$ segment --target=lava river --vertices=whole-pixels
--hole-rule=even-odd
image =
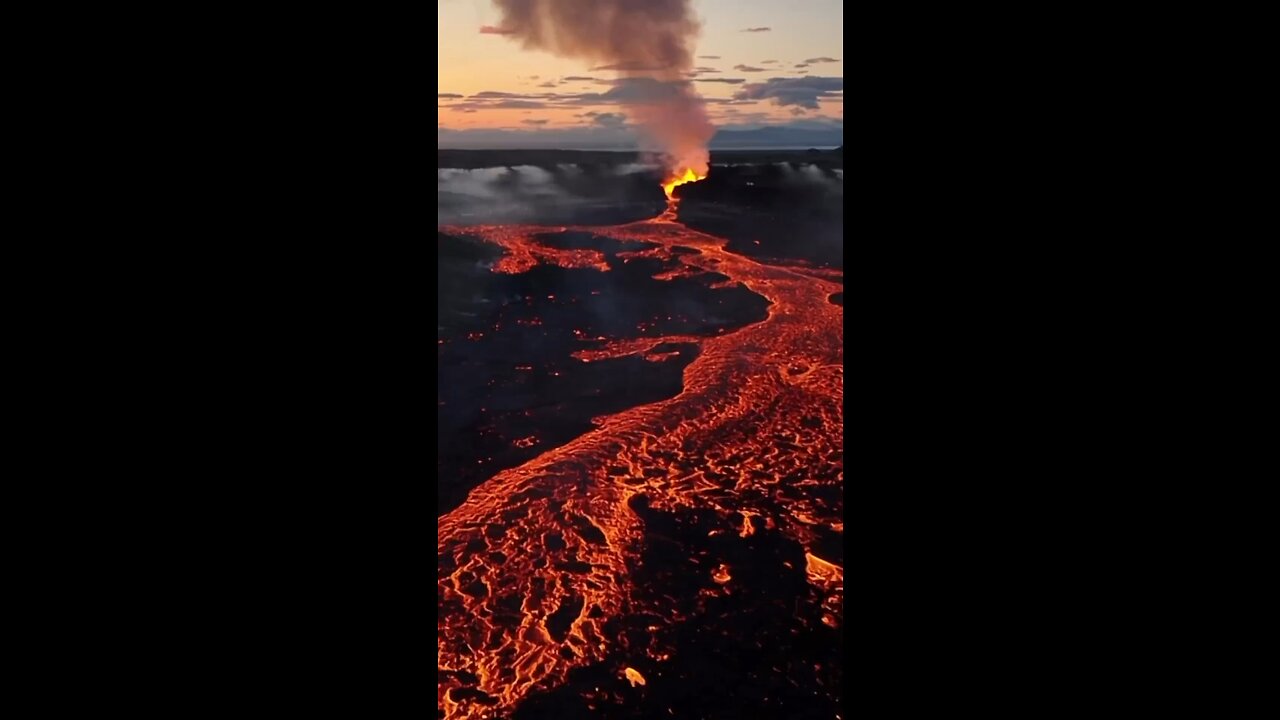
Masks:
[[[604,627],[609,619],[642,612],[681,622],[643,598],[631,579],[645,531],[644,514],[636,510],[696,510],[721,518],[729,534],[777,533],[803,548],[804,580],[821,603],[821,622],[833,628],[842,624],[843,568],[822,556],[817,534],[843,532],[843,310],[831,297],[843,291],[840,271],[755,260],[726,250],[727,240],[685,228],[670,212],[652,220],[606,227],[478,226],[441,227],[442,232],[499,245],[505,253],[493,272],[522,273],[540,263],[607,272],[610,268],[599,251],[549,247],[534,238],[549,233],[576,231],[646,244],[633,254],[668,260],[677,268],[664,276],[716,273],[727,278],[720,286],[739,284],[770,301],[766,319],[721,335],[635,338],[610,341],[573,354],[581,363],[648,353],[664,343],[698,343],[701,352],[684,370],[682,391],[674,397],[596,419],[596,428],[523,464],[500,472],[473,489],[463,504],[438,519],[438,709],[447,719],[508,717],[529,696],[564,684],[570,670],[600,662],[620,648]],[[624,679],[639,692],[661,681],[662,662],[680,648],[631,648]],[[689,571],[706,574],[707,593],[733,592],[736,569],[722,563]]]

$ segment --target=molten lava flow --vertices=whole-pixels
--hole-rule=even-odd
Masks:
[[[682,172],[673,171],[661,185],[667,198],[667,205],[665,211],[654,220],[658,222],[676,222],[679,199],[674,196],[674,189],[681,185],[705,179],[706,173],[701,174],[691,168],[686,167]]]
[[[771,302],[765,320],[721,335],[617,339],[573,354],[581,363],[653,353],[662,343],[697,343],[700,352],[684,369],[682,391],[675,397],[596,419],[594,429],[519,466],[501,472],[473,489],[463,504],[438,519],[438,706],[448,720],[507,717],[527,694],[563,684],[572,668],[600,662],[611,652],[630,652],[606,627],[611,620],[649,611],[629,579],[643,543],[643,521],[630,504],[639,494],[654,511],[696,510],[720,516],[724,534],[778,533],[804,548],[809,589],[821,602],[820,626],[839,627],[843,613],[843,569],[816,554],[822,538],[843,530],[843,308],[827,300],[844,286],[807,268],[777,266],[729,252],[725,239],[690,230],[665,214],[653,220],[604,228],[508,226],[441,228],[443,232],[469,235],[502,247],[507,253],[492,271],[519,274],[541,263],[607,272],[606,257],[593,250],[561,250],[538,243],[538,235],[574,230],[648,245],[648,254],[679,264],[693,274],[715,273]],[[696,574],[718,593],[733,589],[731,569],[723,564]],[[663,189],[701,179],[687,170]],[[644,683],[639,673],[628,668],[625,675],[634,685]]]

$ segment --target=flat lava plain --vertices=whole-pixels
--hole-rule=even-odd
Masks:
[[[610,167],[637,161],[635,155],[440,150],[441,167],[537,166],[549,173],[558,202],[524,202],[520,218],[446,223],[475,209],[464,196],[442,201],[439,262],[438,493],[438,715],[442,718],[832,718],[841,713],[843,590],[843,154],[777,153],[715,155],[708,179],[679,188],[678,222],[655,221],[665,203],[652,175],[615,173]]]

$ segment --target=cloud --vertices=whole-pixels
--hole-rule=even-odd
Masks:
[[[760,61],[762,65],[763,64],[773,64],[778,62],[777,60],[773,59],[767,59],[769,60],[764,60]]]
[[[630,103],[645,103],[658,102],[679,96],[689,85],[684,81],[672,81],[666,82],[644,77],[620,79],[611,89],[599,95],[589,94],[578,96],[578,100],[597,100],[605,102]]]
[[[546,119],[525,119],[521,121],[523,124],[532,125],[538,126],[547,124],[549,121]]]
[[[637,72],[660,71],[669,69],[669,66],[654,65],[641,62],[623,62],[619,63],[599,66],[590,68],[591,71],[610,70]]]
[[[767,32],[771,31],[771,27],[756,27],[754,28],[747,28],[742,30],[742,32],[755,33],[763,32]]]
[[[524,94],[495,91],[482,91],[467,97],[464,103],[451,105],[482,108],[534,108],[586,106],[613,104],[641,104],[656,103],[687,95],[693,86],[688,80],[662,81],[645,77],[632,77],[613,80],[594,80],[594,82],[610,85],[609,89],[603,92],[563,93],[548,92],[532,94]]]
[[[485,25],[480,27],[479,32],[481,34],[504,35],[514,34],[515,31],[487,25]]]
[[[804,62],[809,64],[822,63],[826,63],[839,62],[839,60],[834,58],[827,57],[822,57],[806,59]]]
[[[843,91],[843,77],[806,77],[804,78],[770,78],[765,82],[746,85],[733,95],[736,100],[762,100],[771,99],[775,105],[782,106],[790,105],[817,110],[819,98],[833,97],[834,91]]]
[[[551,108],[568,108],[610,105],[652,105],[695,96],[693,82],[687,79],[663,81],[648,77],[625,77],[617,79],[602,79],[583,76],[571,76],[564,79],[578,82],[589,81],[607,86],[600,92],[527,92],[481,91],[464,97],[456,94],[442,94],[442,101],[449,100],[447,107],[458,110],[521,109],[544,110]],[[722,98],[695,98],[698,104],[750,103]],[[739,85],[747,81],[740,78],[713,80],[728,85]],[[549,81],[538,86],[549,88],[557,85]]]
[[[703,67],[699,66],[694,68],[693,73],[717,73],[722,72],[715,68],[707,67]]]
[[[524,96],[507,93],[485,91],[468,97],[465,101],[449,106],[457,111],[473,111],[477,109],[542,109],[546,107],[547,103],[532,96]]]
[[[721,56],[705,55],[701,56],[698,56],[699,59],[714,59],[716,60],[721,59]]]
[[[438,99],[451,99],[462,98],[463,95],[455,93],[438,93]]]
[[[613,128],[592,124],[566,128],[549,125],[536,127],[523,125],[518,129],[494,128],[474,128],[460,129],[438,128],[438,139],[441,147],[474,148],[517,148],[536,149],[540,148],[621,149],[637,149],[637,137],[627,128]]]
[[[538,109],[546,107],[546,104],[542,102],[526,100],[503,100],[498,102],[485,104],[483,107],[488,108],[516,109]]]
[[[592,122],[605,127],[619,128],[625,125],[625,117],[619,113],[599,113],[595,114]]]
[[[563,81],[568,82],[593,82],[597,80],[592,77],[580,76],[568,76],[563,78]]]
[[[707,78],[703,79],[696,79],[695,82],[708,82],[732,84],[740,84],[745,82],[745,78]]]
[[[735,66],[732,68],[741,72],[762,72],[766,69],[740,64]]]
[[[544,126],[522,125],[512,128],[460,128],[438,127],[438,140],[442,148],[604,149],[615,150],[657,150],[661,149],[637,134],[633,125],[610,126],[606,120],[605,124],[593,123],[558,126],[550,123]],[[820,121],[816,119],[779,122],[775,114],[750,112],[734,113],[728,124],[721,126],[721,130],[756,129],[763,127],[834,130],[842,126],[831,120]]]
[[[798,69],[801,68],[807,68],[809,64],[801,63],[799,64],[794,65],[794,68]]]

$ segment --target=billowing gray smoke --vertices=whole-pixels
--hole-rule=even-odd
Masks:
[[[668,174],[679,178],[688,169],[701,178],[708,172],[708,142],[714,133],[702,100],[684,74],[693,68],[693,42],[700,28],[688,0],[492,0],[504,15],[500,26],[503,35],[520,40],[526,48],[544,50],[565,57],[580,58],[600,64],[594,70],[616,70],[623,79],[635,80],[626,93],[616,94],[629,116],[667,154]]]

